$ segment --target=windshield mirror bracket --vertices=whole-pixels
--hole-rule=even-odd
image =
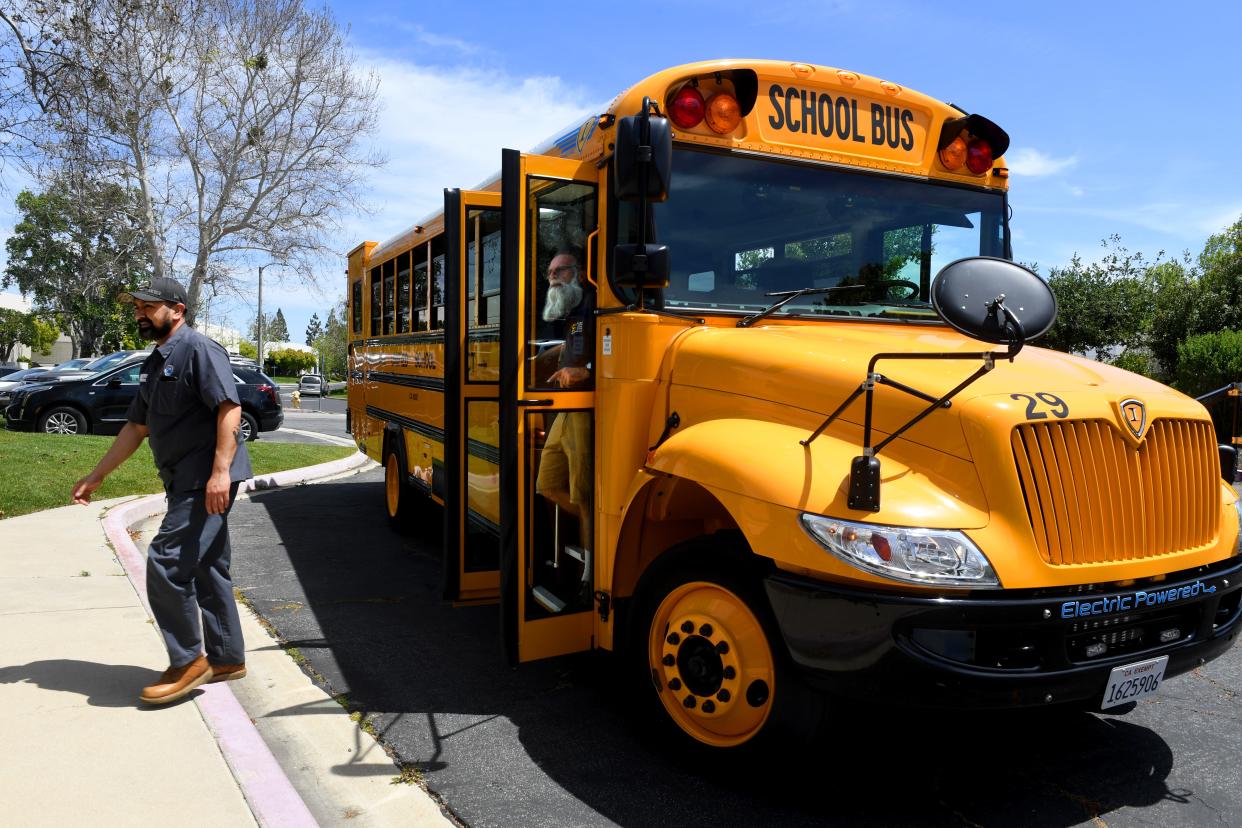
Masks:
[[[922,353],[877,353],[869,361],[866,377],[841,405],[806,439],[799,443],[806,448],[861,395],[865,395],[863,454],[852,461],[847,502],[848,508],[875,513],[880,510],[880,464],[877,456],[881,450],[937,409],[950,408],[952,398],[995,368],[997,357],[1011,362],[1022,349],[1027,339],[1023,325],[1004,303],[1005,295],[1001,294],[987,304],[989,315],[1007,335],[1008,344],[1005,350],[966,353],[946,352]],[[882,360],[976,360],[982,363],[973,373],[948,392],[938,398],[876,372],[876,364]],[[875,387],[885,385],[928,402],[928,406],[877,444],[871,445]]]

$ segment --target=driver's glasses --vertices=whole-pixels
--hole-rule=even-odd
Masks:
[[[555,268],[550,268],[547,273],[547,279],[558,278],[571,278],[577,273],[577,266],[562,266]]]

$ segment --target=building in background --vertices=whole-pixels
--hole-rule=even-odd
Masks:
[[[9,363],[27,363],[31,366],[45,366],[58,364],[72,358],[72,339],[63,331],[50,350],[32,354],[30,347],[18,343],[10,357]],[[0,307],[24,313],[31,312],[31,305],[21,294],[2,292],[0,296]]]

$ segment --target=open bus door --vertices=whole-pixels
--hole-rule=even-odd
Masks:
[[[443,597],[461,603],[495,600],[499,594],[500,521],[500,388],[501,201],[499,192],[445,190],[446,271],[445,366],[445,466],[446,470]]]
[[[593,551],[596,547],[594,513],[594,343],[598,208],[598,172],[594,164],[504,151],[502,163],[502,243],[500,419],[501,624],[506,654],[512,664],[590,649],[593,629]],[[564,303],[549,303],[549,267],[581,287],[583,299],[563,312]],[[580,377],[585,366],[587,378],[562,386],[568,373]],[[574,370],[554,377],[570,361]]]

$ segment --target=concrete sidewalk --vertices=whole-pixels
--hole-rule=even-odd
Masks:
[[[162,496],[121,499],[55,509],[0,521],[0,735],[0,802],[5,803],[5,824],[45,826],[87,823],[92,825],[275,826],[448,824],[435,803],[417,786],[394,785],[372,772],[354,781],[339,768],[364,763],[393,766],[376,743],[353,725],[346,713],[313,685],[243,609],[249,676],[241,681],[203,686],[184,701],[160,708],[139,704],[138,692],[167,666],[167,654],[144,603],[145,543],[134,544],[132,527],[163,513]],[[270,476],[257,482],[262,489],[351,472],[370,462],[360,455],[345,461]],[[111,543],[101,522],[111,525]]]

